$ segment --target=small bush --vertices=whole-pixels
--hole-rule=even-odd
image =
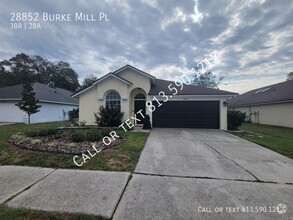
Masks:
[[[81,121],[77,124],[80,126],[85,126],[86,125],[86,121],[84,120],[82,121]]]
[[[43,129],[39,131],[39,136],[42,136],[40,137],[45,136],[57,134],[58,130],[59,129]]]
[[[72,132],[70,136],[70,140],[73,142],[78,142],[87,141],[92,142],[99,141],[101,140],[103,136],[101,131],[96,129],[91,129],[91,130],[84,131],[86,130],[78,131],[76,131]]]
[[[246,114],[239,111],[232,110],[228,110],[227,118],[228,120],[228,130],[237,130],[237,128],[241,126],[241,124],[245,121],[246,115]]]
[[[27,131],[29,132],[25,132],[26,136],[31,137],[35,137],[39,136],[39,132],[37,131]]]
[[[70,138],[72,142],[80,142],[85,141],[85,134],[81,132],[75,131],[76,132],[72,132]]]
[[[25,133],[27,135],[25,136],[32,137],[39,137],[51,135],[57,134],[58,130],[59,129],[43,129],[39,131],[29,131]]]
[[[23,139],[19,142],[24,143],[30,143],[33,139],[31,137],[27,137]]]
[[[78,121],[79,115],[79,109],[77,108],[78,109],[74,109],[70,111],[68,111],[69,121],[70,121],[74,123]]]
[[[43,142],[39,139],[33,139],[32,141],[31,139],[31,144],[36,145],[40,144]]]
[[[96,122],[99,126],[104,127],[117,127],[121,124],[123,115],[123,111],[122,113],[119,108],[116,108],[112,106],[108,106],[108,105],[105,107],[100,105],[99,112],[94,114],[96,119]]]
[[[62,132],[58,132],[58,133],[54,135],[54,139],[58,139],[63,137],[62,134]]]
[[[90,130],[92,131],[88,131],[85,135],[86,135],[86,141],[94,142],[96,141],[100,141],[102,138],[103,137],[101,131],[97,130]]]
[[[22,133],[19,132],[11,136],[11,138],[17,141],[19,141],[25,138]]]

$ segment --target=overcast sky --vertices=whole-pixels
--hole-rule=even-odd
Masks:
[[[103,1],[89,0],[70,1],[56,0],[0,0],[0,60],[7,59],[21,52],[31,55],[40,55],[51,60],[62,60],[70,63],[74,70],[79,74],[80,80],[87,75],[93,74],[99,77],[126,64],[130,64],[159,78],[174,80],[174,78],[189,72],[199,59],[210,58],[209,54],[215,51],[218,58],[218,63],[212,66],[211,71],[217,75],[221,74],[225,76],[221,89],[242,93],[251,89],[279,82],[284,81],[288,72],[293,71],[293,0],[256,0],[252,1],[230,0],[163,0],[159,1],[151,0],[116,1],[112,0]],[[38,18],[41,28],[36,30],[10,29],[11,20],[13,12],[30,12],[39,14]],[[43,21],[42,12],[54,14],[72,14],[72,21]],[[95,15],[96,22],[74,21],[76,11]],[[110,21],[98,21],[100,12],[106,13]]]

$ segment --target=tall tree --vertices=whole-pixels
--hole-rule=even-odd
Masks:
[[[91,75],[87,75],[84,79],[82,83],[81,88],[82,89],[86,88],[92,85],[98,78],[92,74]]]
[[[77,73],[73,70],[67,62],[60,61],[58,62],[52,62],[39,56],[29,56],[23,53],[21,53],[13,57],[8,60],[4,60],[0,62],[0,87],[9,86],[20,84],[23,84],[27,81],[31,83],[37,82],[45,84],[53,87],[57,87],[65,89],[72,91],[76,91],[80,86],[78,82],[78,77]]]
[[[12,59],[1,61],[0,64],[1,68],[0,77],[0,86],[8,86],[20,84],[24,83],[25,81],[36,82],[36,73],[34,69],[33,68],[33,60],[27,55],[23,53],[19,54],[15,55],[17,56],[10,58]]]
[[[24,83],[22,94],[22,100],[16,104],[15,105],[19,107],[22,110],[27,113],[28,117],[28,124],[30,124],[30,119],[31,115],[36,113],[40,111],[39,108],[41,108],[41,106],[36,104],[40,101],[39,100],[35,98],[35,94],[33,91],[33,89],[30,83],[26,83],[25,85]]]
[[[73,70],[67,62],[60,61],[53,66],[52,73],[49,78],[49,86],[55,87],[62,88],[72,91],[76,91],[79,87],[78,77],[77,73]]]
[[[195,72],[193,80],[192,85],[201,87],[212,88],[218,88],[219,83],[220,84],[224,77],[222,76],[220,76],[218,80],[214,74],[213,76],[212,72],[206,72],[202,74],[196,74]]]
[[[293,80],[293,72],[291,72],[287,74],[287,80]]]

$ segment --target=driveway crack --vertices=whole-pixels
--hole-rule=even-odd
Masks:
[[[148,173],[138,172],[133,172],[132,176],[133,175],[143,175],[147,176],[164,177],[176,178],[191,179],[198,179],[215,180],[219,180],[237,182],[241,182],[258,183],[274,184],[289,185],[293,185],[290,183],[281,183],[269,181],[262,181],[252,180],[236,179],[222,178],[203,176],[187,176],[175,175],[163,174],[165,175],[157,174]]]
[[[223,154],[221,153],[209,144],[205,142],[201,142],[206,145],[212,149],[217,153],[222,156],[226,159],[232,162],[244,170],[252,176],[258,181],[256,182],[264,182],[262,181],[256,176],[251,172],[239,164],[233,160],[229,158]]]

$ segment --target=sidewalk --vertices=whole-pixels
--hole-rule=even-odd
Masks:
[[[129,177],[131,173],[125,172],[86,171],[80,170],[72,170],[30,167],[14,166],[0,166],[0,204],[6,203],[10,207],[19,207],[47,211],[52,211],[74,213],[80,213],[94,215],[99,215],[107,219],[111,218],[123,192]]]
[[[16,124],[16,123],[2,122],[0,122],[0,126],[9,125]]]

